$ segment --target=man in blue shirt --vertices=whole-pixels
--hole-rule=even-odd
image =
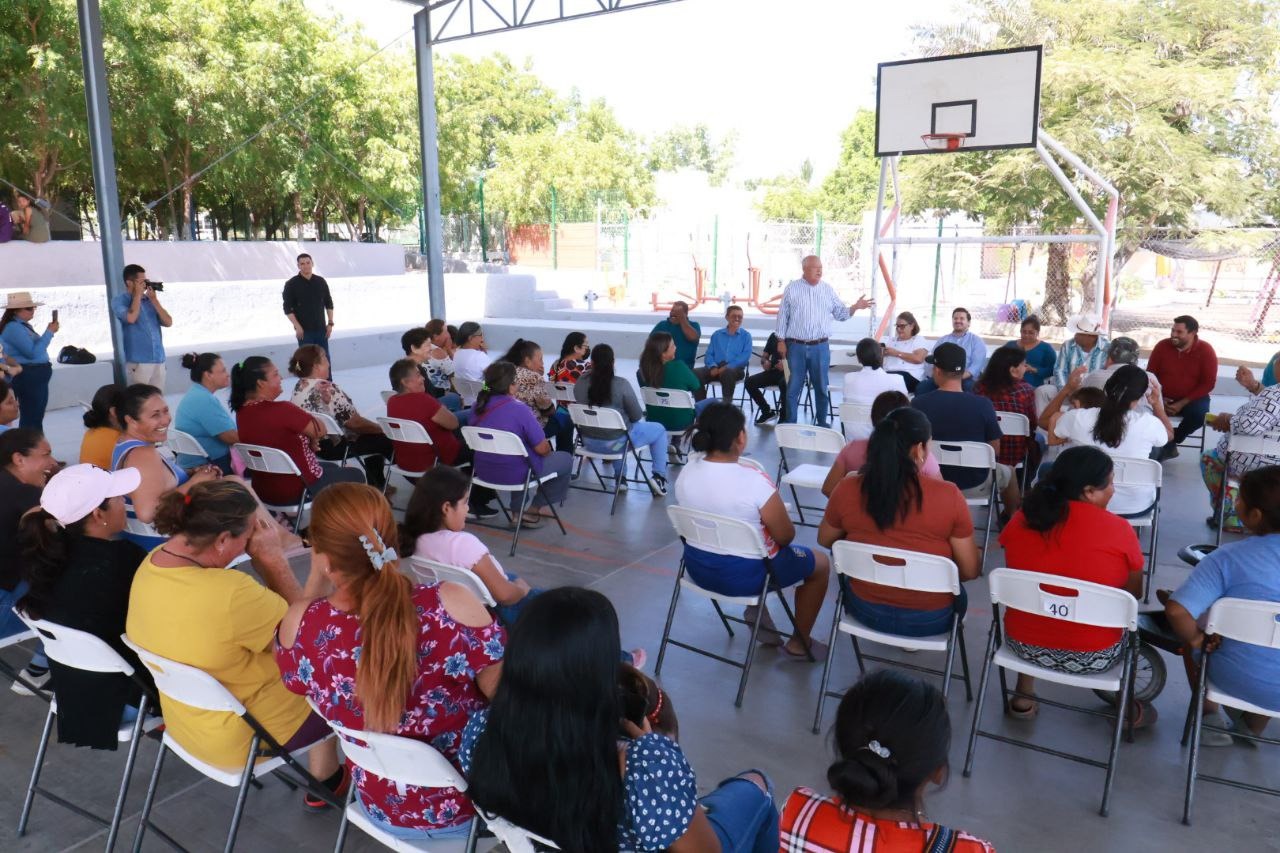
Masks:
[[[953,333],[942,336],[934,343],[933,352],[937,352],[939,346],[946,342],[958,346],[964,351],[966,358],[962,379],[962,387],[965,392],[972,392],[976,378],[981,374],[987,359],[987,347],[982,338],[970,331],[971,315],[964,307],[958,307],[952,311]],[[926,375],[916,387],[916,396],[937,390],[938,386],[931,375]]]
[[[708,384],[713,380],[720,382],[723,402],[732,402],[735,384],[743,378],[752,355],[752,340],[749,332],[741,329],[745,313],[738,305],[730,305],[726,312],[726,327],[713,333],[705,358],[705,366],[695,369],[695,374],[703,385],[700,398],[705,397]]]
[[[172,326],[172,318],[159,302],[154,287],[147,279],[145,270],[137,264],[130,264],[123,269],[126,292],[113,298],[111,305],[112,311],[122,324],[128,384],[148,384],[164,390],[166,377],[164,349],[161,328]]]
[[[700,324],[689,320],[689,306],[684,301],[677,301],[673,304],[668,318],[656,324],[650,334],[664,332],[671,335],[676,347],[676,359],[683,361],[693,370],[701,333]]]

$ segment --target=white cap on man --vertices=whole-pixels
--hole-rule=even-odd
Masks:
[[[49,480],[41,494],[40,507],[65,527],[87,517],[107,499],[132,493],[140,484],[141,475],[137,468],[125,468],[111,473],[91,464],[77,464],[62,469]]]
[[[1066,332],[1070,335],[1082,334],[1089,336],[1100,336],[1102,332],[1102,326],[1096,315],[1088,314],[1076,314],[1069,319],[1066,326]]]

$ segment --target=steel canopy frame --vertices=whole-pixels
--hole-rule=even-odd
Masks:
[[[901,195],[898,190],[898,155],[882,158],[871,253],[876,260],[871,266],[870,290],[872,299],[876,297],[878,279],[883,275],[890,301],[878,327],[873,312],[871,323],[877,339],[881,339],[895,310],[898,264],[897,247],[903,245],[1000,244],[1041,243],[1089,243],[1097,245],[1099,259],[1095,266],[1095,305],[1099,306],[1104,330],[1109,322],[1111,274],[1114,254],[1119,194],[1113,185],[1042,129],[1037,129],[1038,140],[1035,146],[1036,153],[1084,219],[1092,233],[1073,235],[990,235],[963,237],[950,237],[927,235],[901,237],[898,232]],[[1108,197],[1107,212],[1103,221],[1099,218],[1050,152],[1064,160],[1077,175],[1090,183]],[[894,202],[886,217],[884,204],[886,189],[891,179],[894,191]],[[892,269],[887,266],[881,252],[881,246],[893,246]]]
[[[443,232],[440,202],[440,180],[433,66],[433,45],[480,36],[674,3],[682,0],[434,0],[403,0],[421,8],[414,15],[414,39],[418,81],[424,208],[429,301],[432,318],[447,319],[443,274]],[[441,21],[433,27],[433,20]]]

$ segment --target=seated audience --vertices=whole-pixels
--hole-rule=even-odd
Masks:
[[[322,440],[318,453],[323,460],[340,461],[346,458],[360,458],[369,482],[379,489],[385,484],[385,464],[392,451],[390,440],[385,437],[379,424],[360,415],[350,397],[330,379],[330,364],[323,348],[311,343],[298,348],[290,359],[289,371],[298,378],[291,401],[305,411],[329,415],[343,432],[342,437],[327,436]]]
[[[555,477],[537,487],[535,496],[527,506],[521,506],[522,492],[514,491],[509,493],[511,513],[525,512],[522,527],[538,526],[544,514],[532,507],[548,507],[553,503],[563,503],[568,493],[573,457],[564,451],[554,450],[531,409],[510,394],[515,378],[515,366],[505,361],[497,361],[486,367],[483,378],[485,388],[478,394],[468,425],[512,432],[524,442],[527,458],[476,451],[473,458],[473,470],[475,478],[502,485],[519,485],[536,479],[553,472]]]
[[[0,433],[16,427],[20,415],[20,411],[18,399],[11,386],[10,382],[0,378]]]
[[[468,380],[479,382],[483,380],[483,373],[493,360],[488,354],[483,331],[478,323],[468,321],[462,324],[454,337],[456,348],[453,355],[454,374]]]
[[[1245,364],[1238,367],[1236,374],[1236,380],[1251,395],[1259,394],[1264,388],[1268,388],[1277,384],[1277,370],[1280,365],[1280,351],[1265,364],[1260,382],[1254,378],[1251,370]]]
[[[1005,346],[1018,346],[1026,353],[1027,369],[1025,381],[1035,388],[1053,380],[1057,355],[1052,346],[1040,339],[1041,323],[1036,315],[1030,315],[1020,323],[1020,338],[1016,341],[1010,341]]]
[[[1140,349],[1136,341],[1129,337],[1119,336],[1112,340],[1108,348],[1105,367],[1087,373],[1081,383],[1081,387],[1104,388],[1106,383],[1119,368],[1125,365],[1138,365]],[[1138,406],[1138,411],[1151,412],[1152,408],[1145,396]],[[1159,388],[1159,383],[1154,374],[1147,372],[1149,387]]]
[[[0,434],[0,541],[6,543],[0,550],[0,638],[25,631],[26,627],[11,609],[27,593],[28,585],[22,575],[23,562],[18,549],[14,545],[22,516],[39,504],[45,483],[59,467],[49,444],[40,431],[28,428],[15,427]],[[35,687],[42,687],[49,679],[48,661],[39,645],[29,664],[21,673],[23,678]],[[19,682],[13,682],[12,691],[21,695],[32,695],[31,691]]]
[[[226,405],[214,395],[230,385],[230,375],[221,357],[214,353],[188,353],[182,357],[182,366],[190,371],[192,385],[180,402],[174,418],[174,427],[192,436],[205,451],[208,462],[215,465],[225,474],[232,473],[230,453],[231,446],[239,442],[235,421]],[[205,462],[206,458],[180,453],[177,460],[180,466],[193,468]]]
[[[567,334],[563,342],[560,355],[548,370],[548,378],[551,382],[574,384],[591,365],[589,354],[591,347],[585,334],[577,331]]]
[[[171,421],[168,405],[160,389],[150,385],[134,384],[119,393],[116,418],[123,431],[113,450],[110,467],[114,472],[130,468],[138,470],[140,477],[139,485],[125,498],[127,518],[141,524],[128,524],[124,533],[126,538],[148,551],[162,544],[166,538],[149,529],[152,525],[161,496],[175,489],[185,494],[193,485],[220,477],[222,472],[214,465],[206,463],[190,470],[184,469],[157,449],[165,443]]]
[[[639,377],[641,387],[647,387],[688,391],[696,394],[701,391],[702,385],[694,373],[683,360],[677,359],[677,347],[671,336],[664,332],[655,332],[650,334],[640,358]],[[646,416],[648,420],[663,425],[668,432],[679,432],[687,429],[710,401],[705,399],[697,401],[694,410],[646,406]]]
[[[1126,590],[1136,598],[1142,595],[1144,559],[1138,537],[1129,522],[1106,510],[1114,492],[1112,458],[1093,446],[1068,447],[1055,461],[1049,473],[1038,482],[1000,536],[1007,567],[1046,573]],[[1076,674],[1105,672],[1120,661],[1125,650],[1123,630],[1094,627],[1009,608],[1004,615],[1005,644],[1019,657],[1051,670]],[[1010,699],[1009,710],[1012,717],[1032,719],[1039,709],[1034,697],[1034,677],[1019,673],[1016,688],[1021,695]],[[1142,726],[1154,721],[1155,708],[1138,702],[1134,725]],[[1053,588],[1046,591],[1066,594],[1070,591]]]
[[[929,419],[913,408],[891,410],[876,426],[867,449],[867,461],[858,474],[845,477],[834,489],[818,532],[818,544],[828,548],[841,539],[941,556],[955,561],[961,581],[973,580],[980,574],[979,551],[973,539],[973,521],[963,495],[953,483],[920,475],[931,436]],[[967,608],[967,593],[962,585],[959,595],[911,591],[839,577],[846,612],[874,630],[906,636],[928,636],[949,632],[954,614],[962,617]]]
[[[461,397],[453,390],[452,379],[455,370],[452,357],[454,350],[452,336],[442,320],[432,320],[424,327],[411,328],[401,336],[401,344],[406,358],[412,360],[424,378],[426,393],[439,400],[441,404],[451,411],[458,411],[462,406]]]
[[[702,393],[706,394],[706,387],[713,381],[718,382],[721,389],[721,400],[732,402],[735,385],[745,376],[752,354],[752,341],[750,333],[742,328],[744,312],[738,305],[730,305],[726,311],[726,327],[714,331],[704,358],[704,366],[694,370],[695,374],[704,387]]]
[[[1029,434],[1033,435],[1037,420],[1034,388],[1023,379],[1029,370],[1025,351],[1016,346],[1005,346],[995,350],[974,390],[976,394],[991,400],[996,411],[1023,415],[1027,420]],[[1014,469],[1025,464],[1033,471],[1038,467],[1040,454],[1038,444],[1029,436],[1006,435],[1001,438],[997,451],[997,461]]]
[[[987,442],[999,453],[1002,434],[992,401],[980,396],[964,392],[962,379],[966,357],[963,351],[953,344],[943,343],[926,359],[932,366],[933,381],[938,391],[928,394],[917,394],[912,403],[913,407],[926,415],[930,423],[933,439],[942,442]],[[977,469],[943,465],[941,469],[944,478],[958,486],[971,497],[987,497],[994,475],[1006,516],[1018,507],[1020,499],[1019,486],[1012,467],[996,461],[994,473],[988,474]]]
[[[131,588],[126,625],[128,639],[153,653],[203,670],[224,685],[280,745],[290,752],[315,744],[308,754],[311,773],[340,795],[346,792],[334,741],[316,743],[331,733],[325,719],[311,711],[304,698],[286,690],[273,655],[273,637],[290,603],[241,571],[225,567],[247,552],[257,565],[290,572],[278,539],[258,515],[258,502],[243,483],[230,479],[195,484],[186,495],[171,490],[160,499],[155,518],[156,528],[170,539],[147,555],[137,570]],[[244,768],[253,730],[232,714],[198,709],[160,697],[167,733],[198,759],[236,772]],[[323,810],[325,802],[308,792],[303,799],[307,808]],[[310,595],[319,593],[310,582]]]
[[[110,471],[112,454],[121,434],[121,430],[115,414],[122,388],[113,383],[100,387],[95,393],[89,408],[82,417],[86,431],[82,439],[79,454],[79,462],[90,464]],[[4,401],[0,401],[0,421],[4,416]]]
[[[778,354],[778,339],[776,333],[771,333],[765,344],[760,360],[760,371],[748,377],[745,382],[745,389],[757,408],[758,412],[755,422],[758,426],[781,420],[785,421],[786,395],[786,374],[783,367],[785,359]],[[761,392],[766,388],[776,388],[779,409],[774,412]]]
[[[548,393],[546,381],[542,377],[544,368],[542,349],[537,343],[519,337],[502,358],[516,367],[516,376],[511,392],[514,397],[524,403],[534,412],[539,424],[543,426],[547,438],[555,440],[556,449],[571,453],[573,449],[573,423],[567,411],[561,409]]]
[[[909,393],[905,381],[900,375],[887,373],[883,368],[883,352],[880,344],[870,337],[859,340],[855,352],[862,369],[845,373],[843,381],[843,398],[845,402],[866,405],[871,405],[881,393],[888,392]],[[845,433],[854,438],[866,438],[870,433],[870,424],[848,424]]]
[[[1177,445],[1202,427],[1210,405],[1210,395],[1217,381],[1218,360],[1213,347],[1198,337],[1199,325],[1195,318],[1188,315],[1181,315],[1174,318],[1169,338],[1160,341],[1154,346],[1146,368],[1157,378],[1167,414],[1172,417],[1181,417],[1181,421],[1175,428],[1172,436],[1159,455],[1162,460],[1178,456]]]
[[[451,466],[439,466],[429,471],[418,480],[404,516],[400,539],[402,551],[407,554],[470,570],[478,577],[498,604],[496,615],[505,626],[513,624],[530,595],[536,593],[527,582],[507,573],[482,540],[464,530],[472,491],[469,475]]]
[[[233,367],[231,373],[230,409],[235,413],[240,442],[273,448],[286,453],[300,472],[301,478],[285,474],[251,472],[253,490],[265,503],[278,506],[293,506],[299,502],[304,491],[313,499],[324,487],[336,482],[364,482],[364,475],[357,469],[343,466],[333,462],[321,462],[315,453],[326,430],[316,419],[292,402],[276,401],[282,392],[282,378],[276,366],[267,357],[251,356]]]
[[[1234,413],[1220,413],[1214,416],[1211,425],[1213,429],[1226,433],[1218,441],[1215,447],[1207,451],[1201,458],[1201,474],[1209,493],[1213,513],[1207,521],[1212,528],[1218,524],[1220,503],[1222,499],[1225,465],[1230,434],[1247,435],[1264,435],[1280,433],[1280,385],[1265,388],[1247,401]],[[1238,452],[1231,453],[1230,479],[1237,480],[1249,471],[1275,464],[1275,458],[1258,454]],[[1228,494],[1225,528],[1237,531],[1242,530],[1242,520],[1235,515],[1232,496]]]
[[[469,589],[452,583],[425,586],[412,583],[399,569],[397,526],[386,498],[369,485],[340,484],[317,497],[309,531],[314,544],[309,589],[330,588],[330,594],[292,602],[278,628],[275,656],[286,689],[313,700],[325,718],[353,730],[388,733],[428,743],[450,760],[456,760],[459,738],[470,714],[484,707],[496,684],[505,640],[504,632]],[[370,820],[401,839],[466,838],[474,812],[468,797],[455,789],[406,786],[366,771],[350,775],[349,769],[336,788],[345,789],[347,776],[356,775],[357,803]],[[335,684],[349,685],[350,691],[333,689]]]
[[[771,585],[783,589],[795,586],[795,617],[799,635],[793,636],[780,648],[789,658],[805,661],[810,650],[816,660],[823,660],[827,646],[812,639],[812,630],[826,593],[830,563],[826,554],[794,544],[795,528],[780,495],[770,478],[757,468],[739,461],[748,444],[745,415],[730,403],[715,402],[700,414],[692,432],[692,449],[705,455],[689,462],[675,483],[678,505],[714,513],[760,526],[769,561],[715,555],[686,544],[682,560],[690,577],[703,588],[728,596],[754,596],[760,593],[767,572],[772,579]],[[767,610],[761,617],[761,642],[773,642],[778,636]],[[748,622],[755,622],[756,609],[753,605],[744,616]]]
[[[608,599],[596,591],[563,586],[535,597],[512,628],[501,676],[490,707],[473,715],[464,732],[459,758],[475,805],[548,839],[565,851],[761,851],[777,847],[777,816],[767,779],[755,771],[730,779],[700,799],[696,779],[680,747],[670,737],[653,732],[647,718],[639,726],[628,718],[618,684],[620,644],[617,615]]]
[[[1103,368],[1109,349],[1109,340],[1102,334],[1103,328],[1095,315],[1079,314],[1069,318],[1066,328],[1067,334],[1072,336],[1063,342],[1054,367],[1054,384],[1059,387],[1063,387],[1071,373],[1081,366],[1086,368],[1085,373]]]
[[[977,335],[970,331],[971,316],[967,309],[960,307],[952,312],[953,331],[949,334],[942,336],[934,342],[931,352],[936,353],[939,347],[947,344],[960,348],[965,356],[961,378],[963,391],[968,392],[972,390],[975,377],[981,374],[988,356],[985,342]],[[937,390],[938,386],[930,371],[926,370],[924,376],[914,393],[921,395]]]
[[[110,473],[91,464],[79,464],[62,469],[50,479],[40,496],[40,506],[22,517],[16,544],[24,559],[24,574],[29,589],[17,604],[29,616],[94,635],[131,663],[138,675],[149,682],[150,676],[133,651],[122,642],[132,579],[146,553],[135,544],[115,537],[125,529],[124,495],[136,489],[140,476],[136,468]],[[58,704],[58,741],[98,749],[116,750],[120,723],[136,719],[142,691],[136,680],[123,674],[94,672],[50,661],[52,688]]]
[[[676,347],[675,358],[682,362],[692,372],[695,364],[697,348],[701,337],[701,329],[700,324],[689,319],[689,305],[685,302],[679,300],[673,303],[667,318],[655,324],[649,335],[666,334],[671,337]]]
[[[652,471],[648,478],[655,496],[666,496],[668,489],[668,437],[666,429],[662,424],[644,420],[645,411],[641,406],[630,383],[614,373],[615,360],[613,350],[609,345],[599,344],[591,352],[591,368],[574,387],[576,401],[590,406],[611,408],[620,412],[629,426],[628,434],[635,449],[648,447],[652,464]],[[622,432],[584,427],[581,431],[585,448],[593,452],[620,453],[625,445]],[[613,463],[615,477],[624,475],[628,460],[624,459]]]
[[[1197,664],[1203,654],[1210,653],[1210,683],[1226,693],[1264,709],[1280,711],[1280,650],[1214,637],[1206,637],[1201,627],[1212,604],[1222,598],[1237,598],[1271,602],[1280,601],[1280,516],[1280,467],[1274,464],[1252,470],[1242,476],[1236,513],[1253,537],[1224,545],[1203,559],[1166,603],[1166,613],[1173,631],[1191,648],[1185,659],[1191,684],[1199,682]],[[1234,729],[1260,735],[1271,717],[1227,709]],[[1204,730],[1200,742],[1207,746],[1230,746],[1230,735]],[[1217,715],[1216,704],[1205,702],[1206,714]]]
[[[872,851],[994,853],[994,846],[964,832],[925,820],[925,793],[930,785],[941,785],[948,779],[951,726],[944,696],[936,687],[901,671],[886,669],[868,674],[846,692],[839,705],[832,734],[838,758],[827,770],[827,780],[835,796],[825,796],[805,786],[793,790],[782,811],[780,844],[782,851],[859,851],[865,853]]]
[[[389,372],[390,384],[395,394],[386,401],[387,416],[413,421],[423,426],[431,440],[429,445],[393,442],[396,463],[399,467],[413,471],[426,471],[440,462],[446,465],[457,464],[463,446],[454,433],[459,427],[459,420],[455,414],[443,406],[442,402],[425,392],[425,381],[412,358],[395,361]]]
[[[903,311],[896,317],[894,325],[894,334],[885,345],[883,349],[884,361],[883,367],[885,371],[902,377],[910,394],[915,392],[925,370],[925,359],[931,350],[932,344],[920,334],[920,328],[917,320],[911,312]]]
[[[1146,459],[1167,440],[1172,430],[1157,389],[1148,389],[1146,373],[1136,366],[1126,365],[1116,371],[1103,389],[1106,399],[1099,409],[1074,409],[1063,414],[1055,423],[1049,437],[1050,444],[1091,445],[1113,457]],[[1155,487],[1123,485],[1117,487],[1109,506],[1110,512],[1127,517],[1139,516],[1150,510],[1156,500]],[[1137,411],[1137,402],[1145,396],[1149,397],[1155,414]]]
[[[837,456],[821,488],[823,495],[829,498],[836,486],[849,474],[858,473],[866,462],[869,438],[857,438],[848,442],[843,450]],[[871,410],[871,428],[878,424],[893,410],[910,406],[910,400],[906,395],[898,391],[885,391],[876,397]],[[926,451],[926,457],[920,469],[921,475],[938,479],[942,479],[939,463],[930,451]]]

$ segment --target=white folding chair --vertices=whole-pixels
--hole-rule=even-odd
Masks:
[[[46,656],[65,667],[105,674],[119,674],[134,680],[142,689],[137,716],[132,723],[120,723],[117,733],[118,741],[129,744],[120,786],[111,819],[107,820],[38,785],[58,710],[56,699],[50,703],[36,754],[17,829],[19,838],[25,834],[35,797],[38,794],[102,826],[109,828],[105,849],[110,853],[117,839],[128,789],[142,735],[160,726],[163,721],[157,716],[148,717],[149,703],[149,686],[137,676],[131,664],[99,637],[81,630],[69,628],[46,620],[32,618],[15,607],[14,612],[43,642]]]
[[[1113,481],[1115,486],[1128,486],[1155,489],[1155,502],[1151,509],[1141,515],[1125,519],[1135,528],[1150,528],[1148,549],[1143,552],[1146,562],[1144,574],[1143,603],[1149,602],[1152,580],[1157,562],[1159,522],[1163,467],[1158,461],[1147,458],[1113,457]]]
[[[575,484],[573,488],[612,494],[610,516],[614,514],[623,485],[628,482],[643,483],[652,489],[652,484],[641,458],[630,438],[627,422],[620,411],[607,407],[594,407],[572,402],[568,407],[571,419],[578,431],[578,441],[574,450],[574,455],[591,467],[601,487],[597,489]],[[590,437],[581,432],[584,428],[616,431],[620,434],[616,440],[617,451],[602,451],[589,449],[584,442]],[[596,464],[597,460],[606,464],[622,463],[621,471],[612,477],[613,489],[608,488],[603,474]],[[627,457],[633,458],[639,476],[633,479],[627,476]]]
[[[482,389],[483,384],[481,381],[468,379],[457,374],[453,375],[453,384],[462,399],[464,406],[470,407],[474,404],[477,396]]]
[[[548,482],[558,475],[554,472],[549,472],[536,477],[524,443],[520,437],[508,431],[483,427],[463,426],[461,431],[465,442],[474,452],[523,458],[526,464],[526,474],[523,484],[501,484],[488,481],[473,475],[472,484],[487,487],[497,492],[520,493],[519,511],[515,515],[515,528],[509,555],[514,555],[523,523],[524,512],[528,510],[533,493],[539,485]],[[568,535],[553,503],[548,501],[548,505],[563,535]],[[499,506],[509,523],[513,517],[500,499]]]
[[[347,438],[345,432],[334,417],[325,413],[308,411],[325,429],[325,437],[334,439],[343,449],[343,455],[339,464],[345,465],[351,458],[351,449],[352,443]],[[361,467],[365,469],[364,456],[358,456],[354,459]],[[367,456],[379,454],[364,454]]]
[[[1231,458],[1234,453],[1247,453],[1270,457],[1280,464],[1280,433],[1275,433],[1260,435],[1249,435],[1229,433],[1224,463],[1224,473],[1221,498],[1219,502],[1218,521],[1215,544],[1221,545],[1222,537],[1222,529],[1225,522],[1228,488],[1239,488],[1240,478],[1230,475]]]
[[[395,442],[432,446],[433,442],[424,426],[416,421],[402,418],[379,417],[375,420],[381,427],[384,435],[393,442],[393,450],[382,490],[385,495],[391,474],[397,474],[412,481],[424,475],[427,471],[414,471],[406,469],[396,463],[395,456]]]
[[[196,757],[167,730],[163,734],[141,813],[138,831],[134,844],[135,853],[140,850],[146,830],[155,828],[150,819],[165,754],[172,752],[205,777],[225,786],[239,788],[224,849],[228,853],[233,849],[251,784],[263,777],[281,770],[287,763],[301,778],[295,780],[280,772],[276,775],[292,789],[301,785],[339,809],[343,804],[298,762],[297,757],[329,737],[319,740],[291,754],[284,751],[283,747],[224,685],[203,670],[162,657],[138,645],[126,635],[121,638],[136,653],[152,675],[161,697],[205,711],[233,714],[241,718],[253,731],[243,770],[230,770],[215,766]]]
[[[981,547],[981,557],[980,568],[985,568],[985,558],[991,537],[994,517],[998,514],[1000,501],[996,468],[997,463],[995,450],[990,444],[983,442],[957,441],[940,441],[930,440],[930,450],[942,467],[953,467],[968,468],[986,471],[990,484],[989,494],[984,497],[971,497],[965,493],[966,504],[971,507],[986,507],[987,515],[983,541]]]
[[[16,668],[0,658],[0,675],[7,679],[12,684],[22,684],[31,695],[37,696],[47,701],[51,701],[51,695],[41,688],[35,686],[22,676],[20,667]],[[11,634],[0,638],[0,650],[32,640],[37,639],[35,632],[28,629]]]
[[[1199,773],[1198,766],[1202,727],[1211,731],[1228,732],[1219,725],[1203,723],[1203,708],[1205,700],[1248,713],[1280,719],[1280,711],[1255,705],[1221,690],[1212,682],[1211,667],[1216,651],[1206,650],[1202,656],[1198,681],[1190,704],[1182,738],[1182,745],[1191,744],[1182,822],[1189,825],[1195,782],[1201,780],[1280,797],[1280,789]],[[1280,603],[1236,598],[1221,598],[1210,607],[1204,635],[1280,651]],[[1230,734],[1250,742],[1280,745],[1280,739],[1252,735],[1241,722]]]
[[[401,793],[408,786],[442,789],[452,788],[461,793],[467,790],[467,783],[461,772],[435,748],[420,740],[384,733],[352,730],[329,719],[329,725],[338,738],[344,757],[361,770],[393,783]],[[405,853],[446,853],[463,853],[469,843],[464,839],[425,839],[421,841],[399,838],[368,817],[356,799],[358,786],[352,782],[344,809],[334,850],[338,853],[344,848],[348,827],[352,824],[387,848]]]
[[[778,484],[786,484],[790,489],[801,525],[817,526],[806,521],[803,512],[805,508],[821,511],[823,507],[802,505],[796,491],[797,487],[820,490],[830,469],[830,462],[824,465],[809,463],[794,465],[787,458],[787,450],[836,456],[843,450],[845,443],[842,433],[830,428],[796,424],[779,424],[775,429],[780,458],[777,476]]]
[[[839,633],[849,633],[860,673],[865,674],[865,659],[942,676],[942,694],[947,697],[952,679],[960,678],[965,686],[967,700],[973,700],[963,629],[963,617],[956,613],[947,632],[925,637],[906,637],[874,630],[849,614],[843,605],[847,592],[842,583],[837,597],[837,614],[833,621],[812,732],[818,733],[827,696],[838,697],[843,693],[827,691]],[[959,594],[961,590],[958,568],[952,560],[940,556],[843,540],[835,542],[832,549],[833,566],[839,577],[917,592]],[[864,654],[859,645],[859,639],[903,649],[944,652],[947,660],[941,671],[895,660]],[[958,645],[962,674],[954,673],[954,661]]]
[[[242,443],[237,443],[232,447],[241,457],[248,471],[296,477],[302,490],[297,505],[276,505],[263,502],[263,506],[270,511],[293,517],[293,529],[295,533],[300,529],[303,516],[311,507],[305,481],[291,457],[281,450],[269,447]]]
[[[174,453],[196,457],[208,460],[208,454],[201,444],[190,434],[170,426],[167,435],[166,444]]]
[[[382,390],[380,393],[384,405],[388,402],[390,398],[396,394],[397,392],[393,390]]]
[[[454,582],[466,587],[490,609],[498,607],[498,603],[478,575],[468,568],[451,565],[417,556],[410,556],[410,565],[416,577],[425,583],[433,583]]]
[[[641,388],[642,400],[646,406],[677,410],[695,410],[696,402],[691,392],[675,389],[657,389],[645,386]],[[671,451],[675,455],[675,464],[685,464],[688,459],[688,451],[685,446],[683,430],[668,430]]]
[[[557,382],[547,382],[543,384],[546,395],[558,404],[566,406],[576,401],[575,392],[575,387],[573,383]]]
[[[1138,648],[1138,601],[1125,590],[1056,575],[998,567],[987,576],[994,611],[969,738],[963,776],[971,776],[978,736],[1106,769],[1100,814],[1106,817],[1122,731],[1126,728]],[[1114,729],[1106,762],[979,729],[991,666],[998,666],[1003,707],[1007,714],[1011,696],[1033,699],[1039,703],[1095,716],[1114,717]],[[1003,641],[1003,615],[1009,608],[1056,620],[1104,628],[1118,628],[1124,632],[1121,660],[1105,672],[1069,673],[1043,667],[1016,655]],[[1006,679],[1007,670],[1064,686],[1113,692],[1119,695],[1114,712],[1097,710],[1047,699],[1043,696],[1027,697],[1008,688]],[[1127,728],[1132,740],[1132,723]]]
[[[536,853],[538,848],[535,844],[545,849],[556,850],[560,849],[554,842],[516,825],[498,816],[487,812],[477,807],[477,814],[498,841],[504,844],[508,853]]]
[[[1023,470],[1022,487],[1025,492],[1030,476],[1029,465],[1032,430],[1030,420],[1023,414],[1012,412],[1005,412],[997,410],[996,415],[1002,434],[1007,437],[1021,437],[1025,438],[1023,461],[1020,464]]]
[[[849,427],[861,427],[869,434],[872,427],[871,415],[872,405],[846,401],[841,403],[838,409],[838,414],[840,421],[840,432],[847,440]]]
[[[772,591],[777,595],[797,636],[794,615],[783,594],[783,590],[773,584],[769,555],[758,525],[704,511],[678,506],[668,506],[667,512],[677,534],[686,546],[713,554],[764,561],[765,575],[760,592],[746,596],[728,596],[706,589],[687,576],[685,560],[682,554],[655,667],[655,676],[660,674],[667,645],[673,645],[733,666],[742,670],[735,702],[735,707],[741,707],[757,644],[757,639],[767,607],[767,594]],[[731,639],[735,636],[730,621],[748,625],[751,630],[745,661],[736,661],[669,636],[682,588],[710,599],[718,617]],[[756,619],[750,623],[741,618],[725,615],[720,603],[757,607]],[[807,650],[808,657],[813,660],[811,650]]]

